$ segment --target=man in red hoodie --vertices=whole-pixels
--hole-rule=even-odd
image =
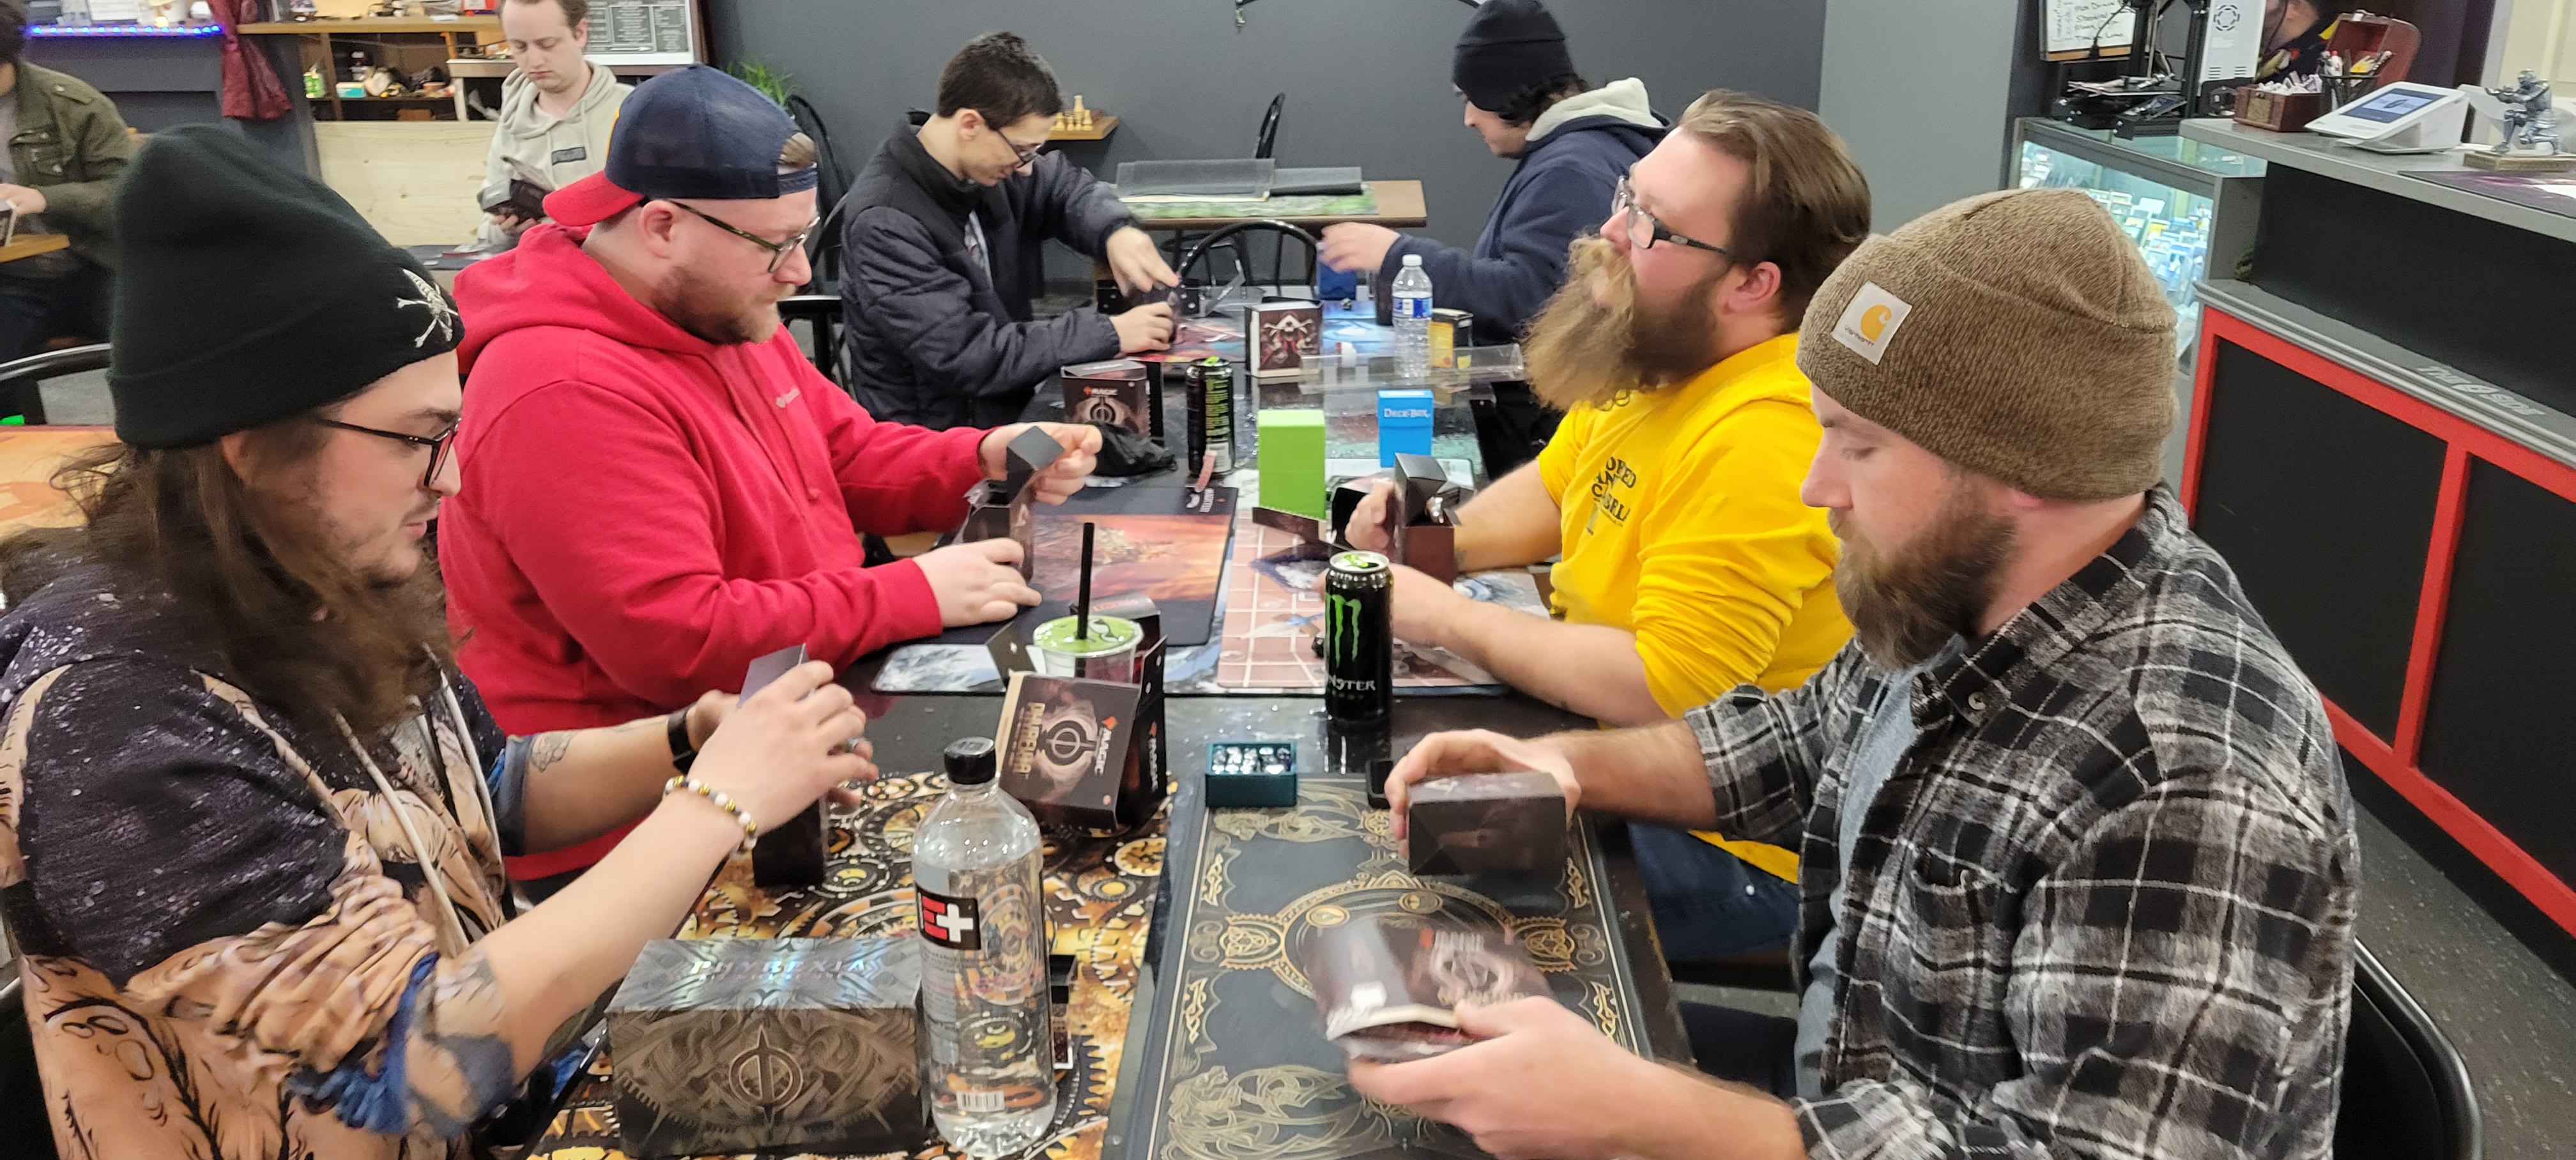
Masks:
[[[1022,429],[935,431],[876,422],[805,360],[774,306],[811,276],[801,245],[817,216],[812,145],[777,106],[721,71],[694,65],[639,85],[623,107],[603,172],[558,190],[514,251],[468,269],[455,288],[466,322],[467,407],[457,443],[467,497],[445,509],[438,544],[460,659],[506,730],[529,733],[621,722],[688,703],[703,688],[736,688],[750,659],[798,643],[837,665],[892,643],[1009,616],[1039,599],[1015,570],[1020,548],[1008,540],[951,546],[899,563],[865,569],[860,536],[950,528],[964,518],[968,488],[1002,473],[1004,444]],[[1091,427],[1044,425],[1068,450],[1036,484],[1041,500],[1060,502],[1080,487],[1100,444]],[[623,831],[584,845],[512,859],[512,875],[542,892],[600,859]]]

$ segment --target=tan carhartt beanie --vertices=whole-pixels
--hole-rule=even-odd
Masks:
[[[1866,242],[1818,289],[1804,318],[1797,363],[1818,390],[1848,409],[1961,466],[2045,499],[2096,500],[2135,494],[2152,486],[2159,475],[2161,446],[2174,421],[2175,315],[2133,244],[2089,196],[2073,190],[2017,190],[1966,198]]]

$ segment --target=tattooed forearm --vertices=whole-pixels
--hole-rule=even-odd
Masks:
[[[567,753],[576,734],[571,731],[561,731],[539,735],[533,739],[531,746],[530,773],[541,772],[560,761]]]

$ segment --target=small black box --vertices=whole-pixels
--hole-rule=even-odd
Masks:
[[[1552,777],[1539,771],[1444,776],[1415,783],[1409,793],[1407,842],[1410,872],[1416,875],[1455,876],[1556,871],[1566,862],[1567,811],[1563,790]]]
[[[1034,556],[1034,500],[1028,489],[1035,477],[1063,454],[1062,445],[1044,430],[1033,426],[1014,437],[1006,447],[1005,479],[979,482],[968,493],[969,513],[951,542],[966,543],[1005,537],[1019,541],[1024,553],[1018,569],[1024,577],[1031,574]]]

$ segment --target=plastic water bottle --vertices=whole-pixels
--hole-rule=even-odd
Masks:
[[[1433,307],[1433,285],[1418,255],[1406,254],[1401,268],[1391,286],[1394,323],[1397,329],[1397,352],[1403,373],[1409,378],[1426,376],[1430,366],[1430,326]]]
[[[930,1095],[936,1129],[954,1149],[973,1158],[1014,1154],[1039,1141],[1054,1119],[1056,1103],[1039,828],[1026,807],[997,788],[995,745],[982,737],[951,743],[943,755],[951,790],[933,806],[915,833],[913,859],[923,951],[920,1055],[923,1090]]]

